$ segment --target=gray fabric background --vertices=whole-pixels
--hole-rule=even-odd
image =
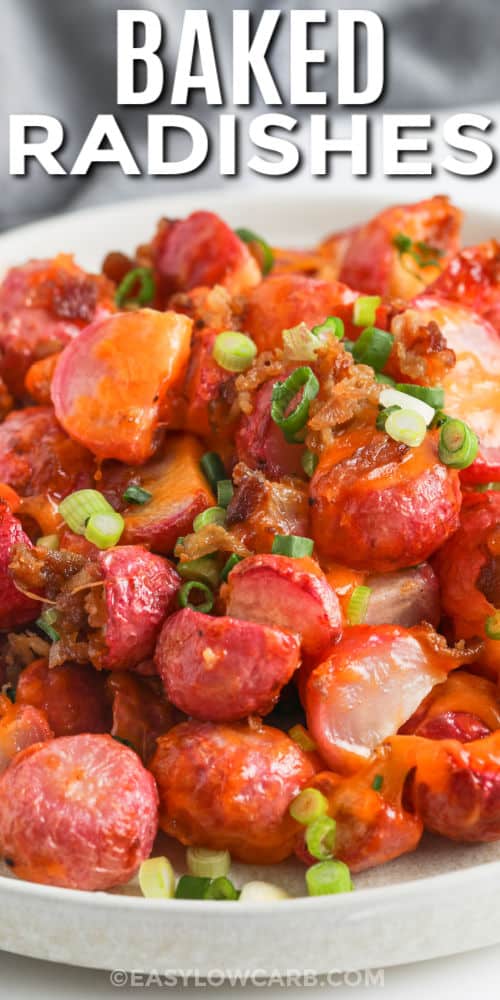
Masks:
[[[115,45],[117,8],[150,8],[161,14],[167,23],[166,62],[172,64],[185,5],[175,0],[15,0],[0,0],[0,230],[50,213],[84,205],[159,192],[158,183],[170,185],[169,191],[221,183],[212,164],[192,176],[159,181],[146,176],[138,178],[122,177],[116,167],[98,166],[86,178],[64,177],[49,178],[36,166],[26,178],[9,178],[7,162],[7,118],[9,113],[50,113],[60,118],[68,130],[65,165],[71,165],[96,114],[115,113],[140,161],[145,145],[145,108],[117,109],[115,101],[116,50]],[[500,0],[376,0],[367,4],[384,18],[389,39],[385,91],[381,109],[434,111],[442,107],[472,108],[480,112],[482,104],[499,99]],[[231,12],[237,4],[222,0],[192,1],[186,6],[211,10],[222,71],[229,65]],[[257,15],[265,8],[289,9],[294,7],[327,8],[333,13],[340,7],[362,7],[360,0],[302,2],[287,0],[246,0]],[[331,62],[314,70],[314,86],[334,91],[335,69]],[[286,61],[286,30],[281,33],[273,53],[273,64],[280,79],[279,66]],[[316,44],[335,47],[334,17],[330,28],[319,27]],[[189,113],[209,122],[213,113],[198,99],[191,104]],[[169,110],[167,99],[150,110],[158,112]]]

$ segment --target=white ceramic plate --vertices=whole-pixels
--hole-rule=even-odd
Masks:
[[[111,894],[80,892],[40,886],[0,875],[0,948],[25,955],[83,966],[200,975],[215,973],[238,975],[257,969],[270,974],[374,968],[450,954],[500,941],[500,845],[462,846],[428,836],[416,853],[355,878],[356,892],[341,897],[299,898],[271,905],[180,901],[146,901],[132,888]],[[362,220],[381,208],[388,200],[348,195],[338,199],[325,195],[298,198],[296,194],[235,197],[223,192],[125,203],[55,218],[8,233],[0,238],[0,271],[29,257],[48,256],[60,251],[74,252],[81,265],[96,269],[109,249],[131,250],[148,237],[160,215],[180,216],[199,207],[217,211],[233,225],[249,225],[272,240],[300,246],[318,239],[321,235]],[[281,882],[294,896],[304,896],[304,868],[293,861],[271,870],[234,866],[236,883],[259,877]],[[500,233],[500,213],[473,211],[466,221],[465,240],[472,242]],[[157,853],[167,852],[181,871],[184,859],[179,845],[159,842]]]

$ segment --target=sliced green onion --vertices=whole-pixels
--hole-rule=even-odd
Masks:
[[[203,613],[209,613],[212,609],[214,605],[214,596],[210,588],[205,584],[197,580],[191,580],[182,585],[178,593],[178,598],[181,608],[188,608]],[[197,604],[194,603],[189,600],[191,592],[195,592],[205,596],[205,600]]]
[[[226,471],[223,463],[219,455],[214,452],[207,452],[202,457],[200,461],[200,466],[212,489],[215,493],[219,481],[226,478]]]
[[[376,792],[380,791],[383,786],[384,780],[383,776],[377,773],[374,777],[371,788]]]
[[[101,549],[106,549],[115,546],[118,542],[125,528],[125,523],[123,517],[117,512],[112,510],[108,513],[98,513],[91,515],[87,523],[85,531],[85,538],[90,542],[94,544]]]
[[[57,612],[54,608],[50,608],[43,611],[35,623],[38,628],[45,633],[50,640],[54,642],[59,641],[60,636],[56,629],[53,627],[57,621]]]
[[[175,889],[175,876],[173,868],[169,860],[165,857],[157,857],[148,859],[141,864],[138,874],[139,885],[143,896],[150,899],[157,898],[169,899],[174,897]]]
[[[394,235],[392,242],[394,247],[401,253],[405,253],[409,251],[412,247],[413,242],[411,238],[403,233],[398,233]]]
[[[350,598],[347,609],[347,618],[350,625],[358,625],[363,623],[365,619],[371,595],[371,588],[366,586],[356,586],[353,591]]]
[[[433,420],[430,426],[432,430],[433,429],[439,428],[449,419],[444,411],[439,409],[435,411],[435,415]]]
[[[307,826],[320,817],[327,814],[329,804],[327,799],[318,789],[312,788],[304,788],[296,797],[292,802],[289,808],[290,815],[298,822]]]
[[[271,406],[271,418],[281,429],[289,442],[296,443],[296,434],[304,428],[308,418],[310,401],[316,397],[319,391],[319,383],[310,366],[304,366],[296,369],[284,382],[278,382],[273,386]],[[287,414],[289,408],[301,389],[303,390],[301,398],[292,412]]]
[[[221,578],[224,582],[228,580],[227,579],[231,571],[238,563],[242,561],[243,557],[239,556],[235,553],[234,553],[229,556],[221,572]]]
[[[272,554],[287,556],[291,558],[301,558],[312,555],[314,548],[314,541],[309,538],[300,536],[292,535],[287,536],[275,535],[272,544]]]
[[[385,431],[395,441],[400,442],[410,447],[417,447],[422,444],[426,436],[427,428],[424,417],[420,414],[410,409],[400,409],[389,414],[385,423]]]
[[[268,882],[256,880],[246,883],[243,887],[240,893],[239,902],[273,902],[290,898],[288,893],[279,886]]]
[[[305,323],[303,322],[292,328],[284,330],[282,334],[283,344],[286,350],[288,360],[305,361],[314,361],[321,344],[318,339]]]
[[[474,488],[476,492],[480,492],[482,493],[492,491],[500,491],[500,482],[491,482],[475,486]]]
[[[387,386],[395,387],[396,384],[394,379],[387,375],[383,373],[377,372],[375,375],[375,381],[380,384],[389,385]]]
[[[378,430],[385,431],[385,426],[388,418],[391,413],[398,411],[402,408],[398,406],[390,406],[379,411],[377,415],[376,422],[376,427]]]
[[[145,504],[152,499],[153,494],[150,492],[135,484],[130,484],[124,492],[122,497],[125,502],[141,505]]]
[[[420,414],[424,418],[426,426],[430,426],[435,416],[435,410],[424,401],[390,387],[385,387],[380,393],[379,399],[380,405],[387,408],[395,406],[405,410],[410,410]]]
[[[207,509],[196,516],[193,521],[193,528],[194,532],[199,532],[211,524],[215,524],[224,525],[226,518],[226,510],[222,507],[218,506],[214,506]]]
[[[71,494],[62,500],[58,507],[58,511],[70,529],[77,534],[84,535],[88,520],[94,514],[114,513],[113,508],[99,491],[91,489],[82,489]]]
[[[342,342],[343,346],[346,351],[352,355],[353,355],[354,347],[355,343],[354,341],[347,338],[344,338]]]
[[[308,732],[303,725],[297,724],[288,731],[288,736],[295,742],[305,751],[315,751],[317,748],[316,744],[310,736]]]
[[[317,455],[306,448],[301,460],[302,467],[306,475],[310,478],[312,478],[318,464],[319,459]]]
[[[353,311],[353,321],[354,325],[364,327],[369,327],[374,325],[376,318],[376,314],[377,310],[381,304],[381,296],[359,296],[354,304]]]
[[[203,898],[206,900],[227,901],[235,901],[239,899],[239,893],[230,879],[224,876],[220,876],[212,880],[207,889]]]
[[[334,316],[330,316],[321,323],[315,326],[311,330],[312,334],[316,337],[325,339],[328,336],[332,335],[339,340],[343,340],[345,329],[343,320],[339,317]]]
[[[265,276],[271,271],[274,265],[274,255],[271,247],[266,241],[251,230],[243,227],[235,230],[236,235],[247,244],[256,244],[259,250],[262,274]]]
[[[50,535],[42,536],[38,538],[36,542],[36,546],[55,551],[59,549],[60,542],[58,534],[52,534]]]
[[[202,877],[216,878],[227,875],[231,866],[231,857],[229,851],[225,850],[218,851],[200,847],[188,847],[186,853],[187,866],[190,873],[195,876]]]
[[[332,857],[335,845],[336,833],[336,821],[327,815],[321,815],[307,826],[305,832],[305,841],[308,852],[315,858],[322,861]]]
[[[248,335],[233,331],[225,331],[216,336],[213,348],[213,356],[218,365],[225,370],[232,372],[243,372],[250,367],[257,353],[257,347]]]
[[[417,384],[396,383],[395,388],[400,392],[412,396],[422,401],[427,404],[435,410],[443,408],[445,401],[445,393],[443,389],[439,387],[422,386]]]
[[[203,582],[214,588],[219,584],[219,571],[216,559],[211,555],[207,555],[196,559],[177,563],[177,571],[184,580],[195,580]]]
[[[495,613],[487,618],[485,624],[485,631],[487,636],[491,639],[496,640],[500,640],[500,610],[496,610]]]
[[[354,344],[352,351],[354,360],[358,363],[370,366],[376,371],[381,371],[384,367],[390,355],[394,339],[392,334],[372,326],[364,329],[358,339]]]
[[[327,860],[314,865],[307,869],[305,877],[309,895],[313,896],[344,893],[352,891],[354,889],[349,869],[343,862],[336,860]]]
[[[227,508],[232,499],[234,492],[233,484],[231,480],[224,479],[226,480],[220,480],[217,484],[217,501],[219,506],[223,508]]]
[[[457,419],[447,419],[441,428],[439,442],[439,457],[443,464],[455,469],[464,469],[471,465],[477,456],[479,444],[476,434],[468,425]]]
[[[207,877],[198,877],[191,875],[183,875],[179,880],[175,892],[175,899],[204,899],[211,882],[211,879]]]
[[[154,275],[152,269],[139,267],[132,270],[127,273],[118,287],[115,296],[115,301],[119,308],[124,306],[137,305],[144,306],[152,302],[155,296],[156,289]],[[139,289],[136,295],[131,294],[138,283]]]

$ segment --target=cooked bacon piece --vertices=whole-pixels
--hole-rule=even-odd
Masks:
[[[29,548],[31,544],[20,523],[12,514],[9,507],[1,501],[0,506],[0,629],[12,629],[34,620],[40,612],[40,604],[26,596],[16,586],[10,567],[11,560],[16,546],[20,544]]]
[[[333,770],[348,774],[357,770],[383,740],[392,735],[412,716],[424,698],[435,685],[444,681],[450,671],[471,659],[472,653],[447,649],[445,640],[429,626],[419,626],[409,629],[387,625],[375,627],[363,625],[349,628],[325,661],[312,672],[307,683],[305,702],[308,727],[324,759]]]
[[[227,525],[233,536],[247,549],[240,554],[248,554],[248,550],[270,552],[276,534],[286,535],[293,534],[307,537],[309,530],[309,509],[306,483],[300,483],[296,480],[286,479],[278,483],[268,482],[261,472],[249,470],[241,463],[234,468],[233,479],[236,486],[235,492],[227,510]]]
[[[0,426],[0,481],[7,483],[23,497],[28,497],[51,493],[56,501],[74,490],[93,485],[94,460],[92,455],[63,431],[56,419],[52,407],[29,407],[11,412]],[[43,507],[43,498],[39,501]]]
[[[500,836],[500,730],[488,736],[465,744],[453,739],[435,740],[422,738],[418,742],[417,767],[412,784],[411,799],[413,806],[422,819],[426,829],[461,842],[485,842],[498,840]]]
[[[413,741],[395,738],[379,750],[374,760],[349,777],[342,778],[332,772],[322,771],[313,778],[311,785],[321,791],[329,801],[329,814],[336,820],[336,834],[335,853],[354,873],[377,866],[416,849],[423,833],[422,819],[407,807],[404,794],[407,780],[415,764],[415,751]],[[308,865],[316,862],[307,851],[302,834],[296,846],[296,854]]]
[[[47,660],[39,659],[34,661],[22,671],[19,677],[16,690],[16,704],[33,706],[42,710],[46,715],[55,737],[85,733],[109,732],[111,725],[111,714],[105,696],[105,677],[89,666],[69,663],[49,669]]]
[[[236,434],[237,459],[251,468],[260,469],[270,480],[277,480],[286,476],[298,476],[303,478],[303,470],[301,461],[304,450],[303,445],[287,443],[281,428],[271,419],[271,399],[275,380],[264,383],[254,395],[252,413],[243,416]]]
[[[153,453],[156,433],[160,425],[168,426],[173,414],[188,358],[192,322],[184,316],[172,312],[160,313],[147,308],[117,315],[95,323],[65,349],[59,360],[52,383],[51,392],[57,418],[69,434],[92,451],[99,459],[114,458],[131,465],[144,463]]]
[[[300,648],[297,638],[277,627],[271,627],[226,616],[217,619],[185,607],[167,620],[163,628],[156,647],[155,663],[168,699],[178,708],[201,721],[228,722],[237,721],[253,714],[268,715],[277,701],[281,690],[291,678],[300,663]]]
[[[400,625],[408,628],[425,621],[437,627],[440,617],[439,582],[430,564],[424,563],[418,566],[392,573],[368,576],[364,582],[371,589],[370,597],[363,624],[372,625],[389,624]]]
[[[484,649],[480,658],[482,663],[496,675],[500,673],[500,643],[485,634],[485,622],[500,606],[500,494],[490,491],[486,493],[466,494],[461,514],[459,528],[438,553],[434,563],[440,582],[443,613],[447,615],[452,624],[454,635],[457,639],[479,636],[484,639]]]
[[[1,693],[0,698],[0,771],[5,770],[9,763],[19,752],[32,745],[51,739],[53,735],[45,713],[30,705],[12,704],[8,697]]]
[[[500,728],[500,708],[495,684],[482,677],[460,670],[452,673],[443,684],[436,685],[412,716],[399,731],[403,734],[413,734],[431,739],[457,739],[461,742],[469,742],[483,737]]]
[[[192,435],[168,435],[159,455],[137,469],[126,469],[122,467],[104,474],[102,489],[115,507],[121,509],[125,522],[125,530],[121,541],[127,544],[143,544],[149,546],[156,552],[169,554],[173,551],[177,539],[191,531],[194,517],[215,502],[209,486],[200,469],[200,461],[204,449]],[[153,496],[146,503],[123,506],[123,491],[131,484],[138,485]]]
[[[445,389],[445,409],[447,414],[465,421],[474,429],[480,441],[479,456],[473,464],[460,475],[463,480],[469,482],[486,482],[500,478],[500,393],[498,387],[500,376],[500,336],[490,323],[459,303],[451,302],[427,294],[419,296],[414,303],[410,314],[417,315],[426,323],[436,323],[448,346],[455,353],[456,363],[452,370],[436,381]]]
[[[261,277],[260,269],[247,247],[227,224],[215,214],[207,211],[197,211],[182,220],[162,220],[149,250],[152,264],[158,276],[161,293],[166,298],[176,292],[186,292],[198,286],[224,285],[232,295],[240,295],[257,285]]]
[[[332,314],[341,317],[350,316],[352,304],[357,297],[357,293],[343,284],[333,281],[323,281],[295,274],[266,277],[249,296],[242,318],[242,328],[250,335],[257,345],[259,351],[266,351],[282,347],[282,332],[303,322],[308,326],[315,326]]]
[[[310,558],[294,559],[270,554],[251,556],[236,566],[230,573],[227,584],[221,593],[225,603],[227,614],[233,617],[285,629],[299,636],[303,652],[309,657],[320,658],[340,637],[343,628],[338,597],[317,564]]]
[[[395,341],[385,371],[398,381],[411,382],[426,385],[441,384],[455,366],[456,356],[437,322],[432,313],[423,315],[419,309],[411,308],[399,312],[393,317],[390,329]]]
[[[165,699],[159,678],[147,677],[126,671],[115,671],[106,678],[106,690],[112,706],[112,721],[111,734],[118,739],[128,742],[146,764],[156,749],[157,739],[171,728],[176,720],[174,708]]]
[[[367,223],[329,238],[320,248],[324,252],[330,250],[337,262],[339,280],[363,293],[411,299],[424,286],[435,280],[441,271],[458,251],[462,213],[450,203],[447,197],[436,196],[414,204],[390,207],[384,210]],[[399,234],[409,238],[420,262],[407,253],[401,254],[393,242]]]
[[[386,572],[414,565],[428,558],[458,527],[461,496],[458,473],[442,465],[438,458],[438,433],[429,432],[420,447],[410,448],[369,427],[339,435],[334,445],[323,453],[310,485],[312,530],[318,548],[326,555],[350,566],[378,572]]]
[[[177,726],[158,741],[158,749],[150,766],[157,783],[160,796],[160,825],[164,831],[186,844],[216,849],[228,849],[233,857],[248,863],[277,863],[292,853],[299,826],[288,814],[290,802],[313,777],[314,767],[307,755],[286,735],[277,729],[257,724],[238,723],[227,725],[190,721]]]
[[[61,254],[51,260],[35,260],[9,271],[0,288],[0,372],[12,393],[20,399],[25,395],[24,378],[31,365],[36,361],[58,352],[88,324],[114,310],[114,288],[105,277],[87,274],[75,264],[71,256]]]
[[[478,245],[464,248],[452,258],[439,276],[427,289],[428,293],[441,299],[456,301],[482,317],[500,333],[500,244],[494,239]]]
[[[0,840],[3,852],[16,876],[33,882],[87,890],[105,890],[129,881],[150,853],[157,830],[158,797],[153,779],[134,752],[106,735],[80,734],[39,743],[19,753],[2,776],[0,783]]]

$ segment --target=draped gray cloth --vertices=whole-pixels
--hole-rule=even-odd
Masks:
[[[116,108],[116,9],[153,9],[163,17],[168,29],[164,57],[170,71],[175,61],[176,46],[185,6],[176,0],[29,0],[0,0],[0,230],[52,213],[102,202],[159,193],[163,184],[172,192],[221,183],[213,162],[191,176],[165,179],[123,177],[118,169],[106,165],[94,166],[86,177],[49,177],[35,164],[25,178],[8,178],[8,113],[40,113],[58,116],[68,132],[63,159],[66,167],[71,166],[97,113],[115,113],[139,161],[145,163],[145,119],[148,108]],[[481,103],[499,100],[500,0],[379,0],[367,5],[384,18],[388,38],[385,93],[379,109],[435,111],[444,106],[481,111]],[[229,80],[231,13],[236,4],[223,0],[190,0],[189,9],[207,8],[212,14],[222,75]],[[313,70],[314,87],[335,92],[335,19],[332,15],[329,26],[314,29],[313,40],[315,45],[332,49],[332,59]],[[360,1],[293,3],[289,0],[247,0],[256,17],[266,8],[280,9],[284,16],[291,7],[326,8],[334,15],[338,8],[363,7]],[[286,22],[273,49],[271,64],[286,96]],[[198,94],[187,112],[208,123],[223,109],[208,109]],[[150,110],[155,114],[169,111],[168,95]]]

